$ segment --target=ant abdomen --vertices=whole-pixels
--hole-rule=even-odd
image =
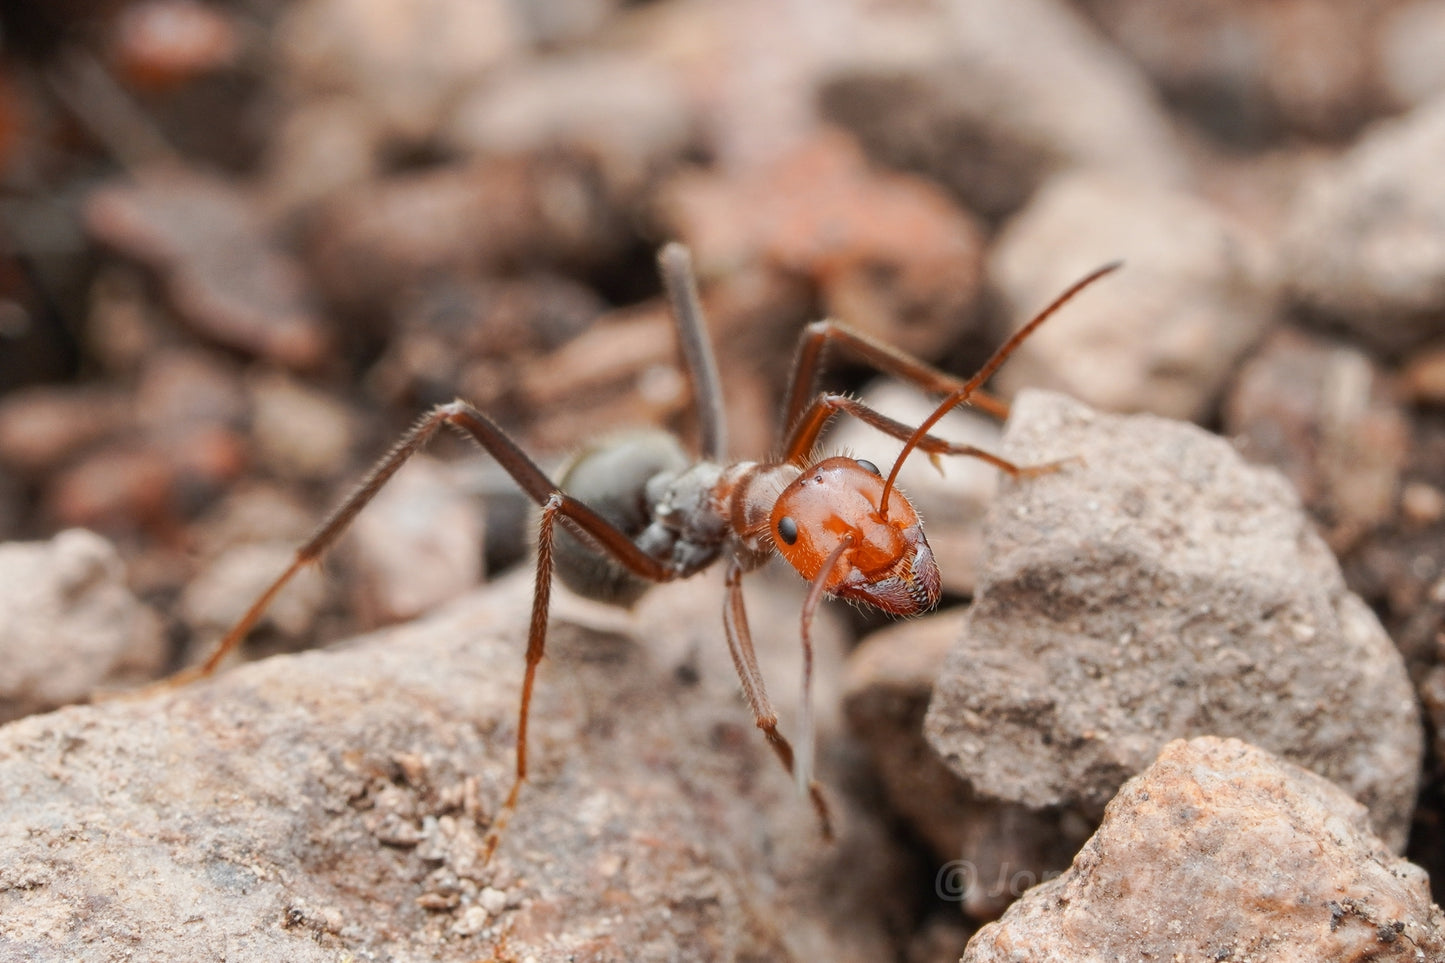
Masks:
[[[659,430],[639,430],[604,441],[578,455],[562,474],[558,487],[586,504],[635,542],[653,521],[647,494],[648,483],[661,474],[682,471],[695,462],[672,435]],[[561,525],[554,540],[555,573],[569,589],[586,597],[622,606],[631,606],[655,583],[634,574],[611,556],[585,542]]]

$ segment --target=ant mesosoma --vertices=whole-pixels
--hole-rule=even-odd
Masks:
[[[488,833],[485,856],[490,859],[526,779],[528,719],[537,668],[544,652],[553,573],[580,595],[620,604],[634,602],[650,584],[689,577],[722,558],[726,563],[723,623],[731,656],[758,729],[813,803],[825,838],[833,835],[828,807],[812,775],[811,622],[823,596],[838,596],[902,616],[922,613],[936,605],[942,589],[939,572],[914,508],[894,482],[910,451],[980,457],[1015,478],[1054,471],[1060,463],[1022,467],[969,445],[951,443],[927,433],[948,410],[966,402],[1004,418],[1008,407],[979,389],[1024,339],[1080,290],[1120,266],[1112,263],[1079,280],[1003,344],[975,375],[963,382],[873,338],[826,319],[807,326],[799,342],[782,422],[787,435],[775,460],[728,462],[721,387],[688,250],[672,242],[657,257],[698,408],[701,457],[690,456],[673,435],[659,430],[636,432],[582,454],[556,484],[488,417],[462,399],[438,406],[416,422],[300,548],[290,566],[259,596],[204,661],[161,683],[171,687],[210,675],[251,630],[278,593],[299,570],[319,559],[399,468],[447,424],[484,448],[540,508],[533,598],[517,729],[515,780]],[[741,576],[766,562],[775,550],[810,584],[801,612],[803,695],[798,750],[782,735],[760,673],[744,608]],[[841,347],[857,360],[946,397],[917,428],[896,421],[845,395],[813,391],[826,347]],[[813,451],[824,426],[840,411],[905,442],[886,477],[871,461],[842,456],[818,459]]]

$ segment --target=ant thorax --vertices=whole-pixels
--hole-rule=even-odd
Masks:
[[[745,462],[724,466],[712,461],[694,461],[673,436],[660,431],[638,431],[607,440],[579,454],[562,474],[559,487],[583,501],[629,537],[645,553],[665,565],[675,578],[685,578],[709,566],[728,550],[738,557],[744,569],[752,569],[767,557],[768,510],[775,496],[798,474],[798,468]],[[564,526],[559,528],[554,546],[557,576],[572,590],[587,597],[623,605],[633,604],[653,582],[638,578]]]

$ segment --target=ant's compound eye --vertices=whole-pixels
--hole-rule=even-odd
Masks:
[[[872,474],[881,477],[881,472],[877,465],[870,461],[865,459],[856,459],[856,463],[862,468]]]
[[[790,546],[796,543],[798,536],[798,526],[796,520],[790,517],[783,517],[777,524],[777,533],[780,539],[786,544]]]

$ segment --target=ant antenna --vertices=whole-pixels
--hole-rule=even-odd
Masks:
[[[906,458],[935,424],[951,409],[969,400],[970,396],[989,378],[1030,334],[1082,290],[1104,276],[1123,267],[1123,261],[1114,261],[1097,269],[1073,284],[1003,344],[965,385],[947,396],[928,418],[924,420],[908,439],[896,459],[886,479],[880,498],[880,515],[886,519],[889,498],[897,476]]]

